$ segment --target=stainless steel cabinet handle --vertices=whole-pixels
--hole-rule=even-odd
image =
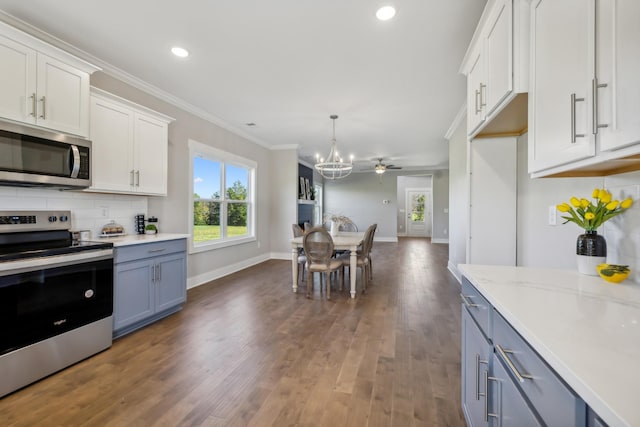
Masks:
[[[482,111],[482,108],[486,106],[486,102],[484,99],[483,93],[483,89],[486,89],[487,86],[485,84],[481,83],[480,84],[480,108]]]
[[[605,88],[609,85],[605,84],[599,84],[596,77],[592,81],[592,100],[593,104],[592,109],[593,116],[592,121],[592,134],[597,135],[599,128],[604,128],[608,127],[608,124],[598,124],[598,103],[599,105],[598,96],[598,88]]]
[[[138,170],[135,172],[136,180],[135,186],[139,187],[140,179],[140,171]]]
[[[570,97],[571,99],[571,143],[575,143],[577,137],[585,137],[585,134],[576,134],[576,102],[581,102],[585,100],[584,98],[577,98],[575,93],[572,93]]]
[[[42,107],[42,113],[40,117],[43,119],[46,119],[46,100],[45,96],[43,96],[41,97]]]
[[[134,184],[134,170],[131,170],[130,173],[130,186],[133,186]]]
[[[507,354],[513,354],[512,350],[503,349],[500,344],[496,344],[496,348],[498,352],[518,381],[522,383],[526,380],[525,379],[533,380],[533,376],[529,374],[525,373],[521,373],[516,367]]]
[[[477,307],[480,305],[471,303],[468,299],[469,297],[464,295],[461,293],[460,292],[460,296],[465,306],[470,307]]]
[[[479,90],[475,90],[475,114],[479,114],[481,111],[481,109],[479,107],[479,98],[480,92]]]
[[[149,250],[148,253],[155,253],[162,252],[166,250],[166,248],[162,248],[162,249]]]
[[[31,97],[30,97],[32,101],[32,111],[30,115],[34,117],[36,117],[37,111],[37,98],[35,93],[32,93]]]
[[[157,267],[157,280],[158,282],[161,281],[161,264],[158,264]]]
[[[155,282],[156,280],[156,265],[154,265],[156,264],[152,265],[152,279],[151,277],[152,282]]]
[[[476,401],[477,399],[478,401],[481,396],[485,396],[486,398],[487,391],[485,387],[485,393],[481,393],[479,384],[480,382],[480,364],[487,364],[488,366],[488,362],[489,361],[480,359],[480,356],[477,352],[475,357],[476,361],[476,366],[475,381],[476,397]]]
[[[489,417],[493,417],[499,419],[499,411],[489,413],[489,405],[488,401],[489,397],[489,381],[496,381],[496,383],[499,387],[499,379],[495,377],[488,377],[488,371],[484,372],[485,395],[484,416],[485,422],[489,422]],[[493,402],[496,403],[498,402]]]

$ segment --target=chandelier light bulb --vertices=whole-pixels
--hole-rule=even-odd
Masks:
[[[395,16],[396,12],[395,8],[391,6],[384,6],[377,10],[376,15],[377,19],[381,21],[386,21],[391,19]]]

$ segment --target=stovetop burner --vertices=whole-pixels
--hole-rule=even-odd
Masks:
[[[113,248],[112,242],[73,241],[69,232],[71,212],[67,211],[0,211],[0,262],[16,260],[60,255],[91,250],[108,249]]]

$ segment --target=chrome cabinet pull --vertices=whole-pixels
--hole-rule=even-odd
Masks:
[[[481,393],[479,384],[480,382],[480,364],[485,364],[489,365],[487,360],[482,360],[481,361],[480,356],[477,352],[475,357],[476,361],[476,367],[475,382],[476,396],[476,400],[479,400],[481,396],[486,396],[487,391],[485,387],[485,393]]]
[[[597,135],[599,128],[607,128],[609,124],[598,124],[598,89],[608,87],[608,84],[599,84],[597,78],[592,79],[592,100],[593,104],[592,111],[593,115],[592,122],[592,134]]]
[[[148,253],[155,253],[162,252],[166,250],[166,248],[160,248],[162,249],[149,250]]]
[[[483,93],[483,89],[486,89],[487,86],[485,84],[481,83],[480,84],[480,108],[482,111],[482,108],[486,106],[486,102],[484,99]]]
[[[581,137],[579,138],[585,137],[585,134],[576,134],[576,103],[581,102],[585,100],[584,98],[577,98],[575,93],[572,93],[570,97],[571,99],[571,143],[576,143],[576,138]]]
[[[32,111],[30,115],[34,117],[36,117],[37,111],[37,100],[36,93],[32,93],[31,97],[30,97],[32,101]]]
[[[485,422],[489,422],[489,417],[493,417],[499,420],[499,412],[489,412],[489,406],[488,402],[489,394],[489,381],[496,381],[497,385],[499,385],[499,380],[495,377],[488,377],[488,371],[484,372],[485,395],[484,416]]]
[[[475,90],[475,114],[479,114],[481,111],[481,109],[479,109],[479,105],[478,98],[479,100],[480,91],[479,90]]]
[[[46,100],[45,96],[43,96],[41,97],[42,107],[42,113],[40,117],[43,119],[46,119]]]
[[[156,265],[154,265],[156,264],[152,265],[152,279],[151,277],[152,282],[155,282],[156,280]]]
[[[130,186],[134,186],[134,170],[131,170],[130,173]]]
[[[467,299],[469,298],[461,293],[460,292],[460,296],[465,306],[470,307],[479,307],[479,305],[477,304],[472,303]]]
[[[157,280],[158,282],[161,281],[161,264],[158,264],[157,267]]]
[[[138,169],[136,172],[135,170],[136,181],[135,186],[139,187],[140,179],[140,172]]]
[[[517,380],[522,383],[527,379],[532,380],[534,379],[532,375],[525,373],[521,373],[516,367],[507,354],[513,354],[512,350],[503,349],[500,344],[496,344],[496,348],[502,358],[508,366],[511,371],[516,377]]]

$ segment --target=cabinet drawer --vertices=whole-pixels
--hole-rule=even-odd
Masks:
[[[179,252],[183,252],[186,251],[186,239],[177,239],[158,242],[131,245],[116,248],[114,255],[114,263],[116,264],[129,261],[137,260]]]
[[[490,320],[491,313],[490,306],[488,302],[470,282],[464,277],[463,278],[461,289],[461,295],[463,304],[466,306],[469,312],[479,326],[481,330],[488,340],[492,340],[491,319]]]
[[[545,423],[551,426],[584,426],[586,421],[586,405],[554,372],[497,311],[494,310],[493,319],[493,340],[496,354],[514,381]],[[519,380],[516,375],[516,369],[523,378]]]

